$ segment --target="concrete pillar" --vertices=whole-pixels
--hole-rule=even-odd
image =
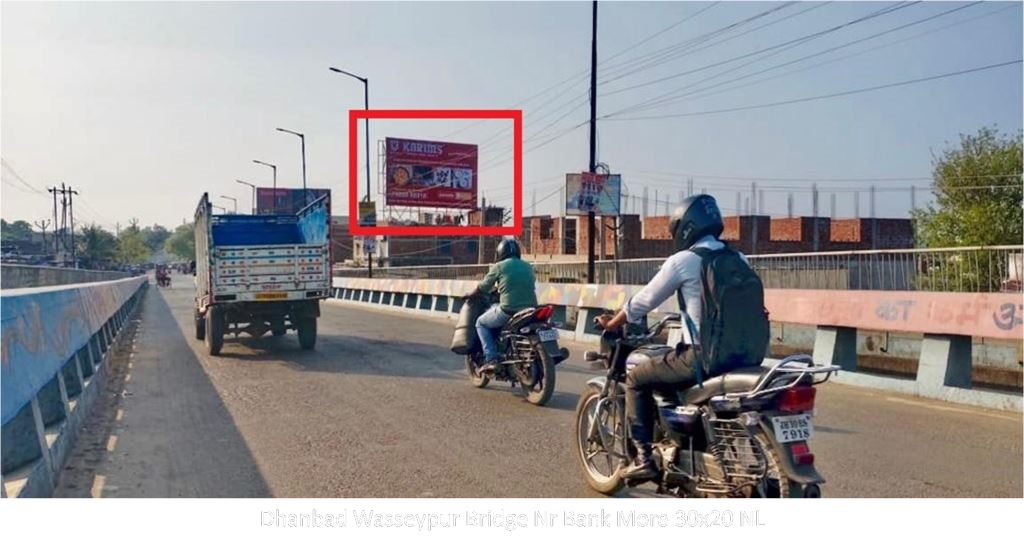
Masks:
[[[971,388],[972,383],[971,379],[972,361],[972,342],[970,336],[930,334],[924,334],[922,341],[917,376],[917,382],[922,393],[940,391],[945,387]]]
[[[816,330],[813,357],[815,362],[827,365],[839,365],[844,371],[856,371],[857,363],[856,328],[829,326],[818,326]]]
[[[79,357],[82,351],[80,350],[62,367],[61,372],[67,396],[69,399],[78,396],[82,391],[84,386]]]
[[[9,475],[11,471],[41,457],[46,446],[45,439],[40,437],[41,419],[37,428],[32,402],[28,403],[0,428],[0,447],[3,451],[0,455],[0,470],[4,475]],[[38,406],[34,409],[38,412]]]
[[[62,375],[58,373],[47,382],[39,391],[36,396],[41,414],[42,422],[44,426],[49,426],[59,422],[65,418],[67,414],[66,391],[64,387]]]

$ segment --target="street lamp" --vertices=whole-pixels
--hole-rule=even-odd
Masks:
[[[231,197],[232,196],[221,195],[220,197],[224,199],[227,199],[233,201],[233,214],[237,214],[237,198]]]
[[[215,204],[211,204],[214,209],[219,209],[226,214],[227,213],[227,209],[226,208]]]
[[[304,134],[278,127],[276,130],[278,131],[295,135],[299,137],[301,142],[302,166],[303,188],[303,206],[309,202],[306,190],[307,186],[306,179],[306,164],[305,151]]]
[[[365,151],[366,165],[365,169],[366,177],[366,187],[367,191],[365,200],[370,202],[370,194],[371,190],[370,181],[370,145],[369,126],[368,124],[369,118],[364,118],[365,144]],[[362,77],[334,67],[329,67],[330,71],[348,76],[356,79],[360,81],[364,84],[364,104],[365,110],[369,110],[368,83],[368,78]]]
[[[251,187],[252,191],[252,214],[255,215],[256,213],[256,192],[257,186],[254,184],[246,181],[240,180],[236,180],[236,182]]]
[[[278,203],[278,199],[276,185],[276,172],[277,168],[276,165],[254,159],[252,162],[257,164],[267,166],[273,169],[273,180],[272,213],[277,215]]]

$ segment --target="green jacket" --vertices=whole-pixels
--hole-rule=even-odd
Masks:
[[[500,295],[500,306],[508,313],[513,313],[528,307],[533,307],[537,305],[536,290],[536,282],[534,272],[530,264],[518,258],[511,257],[492,265],[489,271],[479,285],[481,293],[487,293],[496,287]]]

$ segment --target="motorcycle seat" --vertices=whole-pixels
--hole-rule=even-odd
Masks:
[[[706,401],[714,396],[728,393],[749,391],[755,387],[765,373],[769,371],[769,368],[758,366],[737,369],[722,375],[703,380],[703,386],[697,384],[683,391],[682,398],[687,404],[696,404]]]
[[[528,307],[516,313],[508,320],[503,328],[504,331],[513,331],[517,329],[532,317],[537,308],[535,307]]]

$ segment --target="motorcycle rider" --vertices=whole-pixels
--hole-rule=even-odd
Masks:
[[[595,321],[607,331],[615,331],[627,322],[639,322],[648,313],[675,294],[698,331],[702,309],[702,257],[691,248],[702,248],[713,251],[724,248],[725,244],[718,239],[725,227],[716,200],[711,196],[703,194],[686,198],[674,212],[668,224],[676,253],[668,257],[658,272],[644,288],[628,300],[618,313],[599,316]],[[697,368],[701,366],[693,347],[685,346],[637,365],[627,375],[625,405],[631,428],[631,436],[638,455],[631,465],[624,470],[623,478],[636,481],[648,480],[657,476],[658,471],[652,456],[654,410],[653,391],[662,387],[681,389],[697,384],[700,378]],[[725,371],[712,371],[715,376]]]
[[[480,370],[485,371],[493,370],[500,360],[500,354],[497,347],[496,334],[514,314],[526,308],[537,306],[535,275],[532,266],[521,258],[521,247],[513,237],[506,237],[501,240],[496,249],[495,257],[496,261],[490,268],[487,274],[473,292],[463,298],[468,300],[478,295],[488,293],[496,287],[500,296],[499,301],[481,315],[476,322],[476,329],[482,345],[486,362]]]

